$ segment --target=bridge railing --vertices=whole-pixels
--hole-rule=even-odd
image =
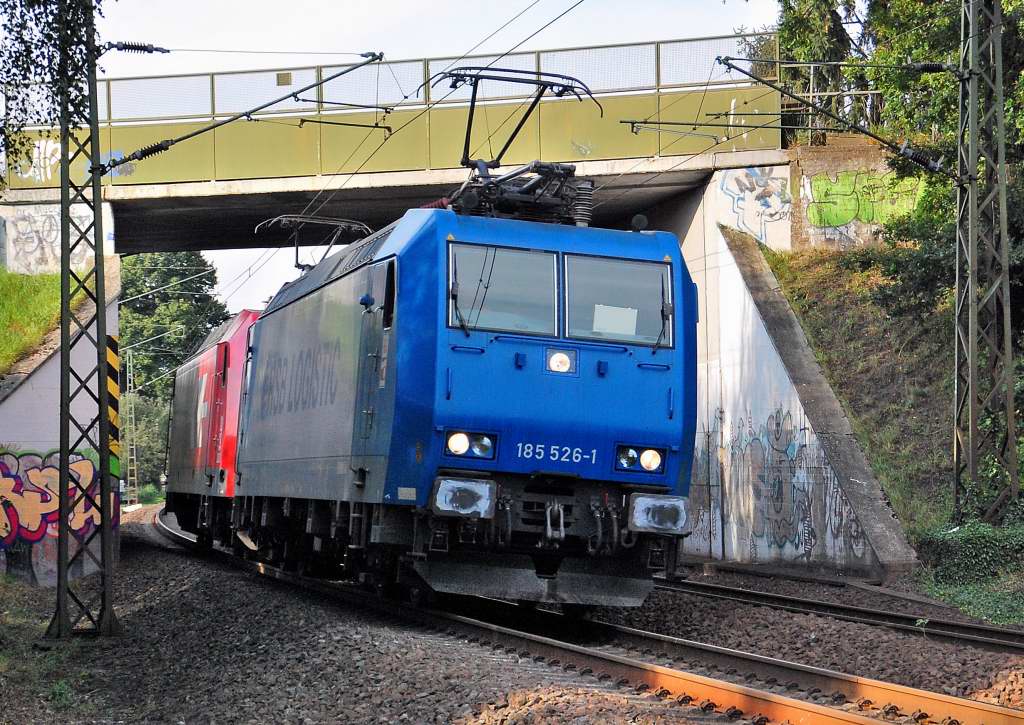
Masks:
[[[714,63],[718,55],[777,58],[775,35],[755,34],[511,53],[507,57],[485,56],[390,61],[367,66],[299,95],[296,90],[335,73],[344,66],[318,66],[103,80],[99,86],[102,157],[119,157],[162,139],[175,137],[295,90],[294,96],[242,122],[229,124],[139,163],[119,166],[103,183],[124,185],[330,175],[350,173],[447,169],[459,167],[467,113],[468,88],[453,89],[443,81],[432,88],[429,79],[452,65],[488,65],[577,76],[599,95],[605,113],[574,99],[546,99],[503,158],[509,165],[539,158],[565,162],[697,154],[712,148],[716,151],[780,148],[778,121],[770,118],[780,109],[780,95]],[[474,131],[472,154],[485,155],[502,144],[516,113],[522,110],[528,86],[490,82],[480,87],[483,103]],[[31,162],[13,166],[9,178],[12,189],[53,188],[59,184],[58,147],[53,139],[41,133]],[[696,127],[647,127],[635,134],[621,119],[657,119]],[[72,173],[86,173],[85,162],[78,160]],[[774,62],[756,66],[762,74],[775,68]],[[382,121],[383,112],[373,106],[393,107]]]
[[[501,58],[491,55],[388,61],[367,67],[262,112],[261,116],[293,112],[326,112],[345,111],[338,103],[368,105],[405,106],[467,102],[470,93],[466,87],[452,92],[444,83],[432,88],[428,79],[453,65],[487,65],[531,71],[561,73],[579,78],[598,94],[682,89],[695,86],[733,84],[746,81],[740,74],[730,74],[714,63],[719,55],[737,56],[756,50],[778,57],[774,33],[751,34],[511,53]],[[345,65],[324,65],[275,69],[110,79],[99,82],[100,117],[103,122],[169,121],[216,117],[240,112],[294,88],[300,88],[341,70]],[[524,85],[492,83],[481,86],[481,97],[490,100],[516,100],[524,97]]]

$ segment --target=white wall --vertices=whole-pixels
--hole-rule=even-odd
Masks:
[[[788,166],[765,169],[720,171],[711,177],[705,189],[674,200],[651,212],[652,227],[676,232],[682,240],[683,256],[698,287],[698,420],[689,512],[696,530],[685,542],[685,552],[713,559],[753,563],[805,563],[835,570],[872,569],[878,562],[807,417],[798,394],[718,225],[740,226],[775,249],[789,249],[789,222],[782,180],[788,181]]]
[[[54,273],[60,271],[60,204],[44,204],[0,205],[0,266],[11,272],[26,274]],[[102,223],[104,235],[104,254],[114,255],[114,232],[113,215],[110,204],[104,203],[102,207]],[[89,221],[91,213],[86,205],[80,204],[72,206],[72,217],[83,227]],[[72,263],[77,268],[87,264],[90,253],[86,245],[80,245],[72,254]]]

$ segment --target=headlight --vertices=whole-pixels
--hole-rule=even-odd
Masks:
[[[445,453],[449,455],[486,459],[494,459],[496,450],[496,436],[490,434],[466,432],[447,432]]]
[[[661,466],[662,458],[659,452],[653,449],[646,449],[640,456],[640,463],[644,470],[650,472],[657,471]]]
[[[664,467],[665,449],[648,448],[641,446],[619,445],[616,450],[615,469],[621,471],[643,473],[663,473]]]
[[[449,435],[447,442],[447,447],[449,452],[456,455],[462,455],[466,453],[470,446],[469,438],[465,433],[457,432]]]
[[[550,349],[546,351],[547,371],[558,373],[575,373],[576,369],[576,352],[573,350],[558,350]]]
[[[472,437],[470,448],[472,455],[483,458],[489,458],[493,457],[493,442],[491,438],[485,435],[478,435]]]
[[[636,464],[638,460],[638,455],[635,449],[627,447],[620,447],[617,456],[617,463],[619,468],[626,469],[633,468]]]

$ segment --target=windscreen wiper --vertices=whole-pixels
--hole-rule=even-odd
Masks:
[[[673,313],[673,307],[671,303],[667,301],[666,297],[664,275],[661,278],[661,327],[659,335],[652,349],[652,355],[655,355],[666,335],[668,327],[668,322]]]
[[[466,337],[470,337],[470,331],[467,323],[460,309],[458,300],[459,288],[457,268],[457,258],[453,252],[452,261],[452,276],[451,297],[456,318]]]

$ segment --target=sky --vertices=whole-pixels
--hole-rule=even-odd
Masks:
[[[513,2],[433,3],[416,0],[105,0],[98,30],[103,41],[125,40],[150,43],[172,49],[173,53],[152,56],[110,52],[102,60],[102,74],[108,78],[249,69],[263,69],[337,63],[353,60],[345,54],[381,50],[389,60],[462,55],[525,8],[523,15],[476,50],[474,54],[505,52],[574,4],[575,0],[517,0]],[[759,29],[774,22],[779,8],[774,0],[595,0],[587,0],[521,46],[527,50],[675,39],[731,34],[738,28]],[[245,249],[203,253],[218,268],[219,292],[231,311],[260,307],[283,283],[297,277],[292,250]],[[310,261],[316,252],[303,249],[303,261]],[[198,50],[262,52],[202,52]]]

